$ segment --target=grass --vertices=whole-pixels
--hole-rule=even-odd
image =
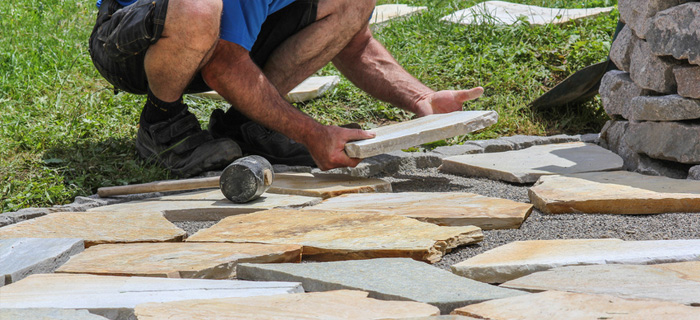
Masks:
[[[110,85],[103,80],[91,64],[87,44],[96,12],[93,1],[64,0],[16,1],[0,1],[0,211],[5,212],[33,206],[49,206],[71,202],[75,196],[93,194],[101,186],[137,183],[169,178],[168,171],[140,162],[133,145],[143,97],[122,93],[115,95]],[[440,22],[438,18],[479,1],[425,1],[403,0],[405,4],[429,6],[428,12],[381,26],[375,30],[375,36],[390,49],[406,69],[433,88],[452,89],[485,86],[486,92],[482,98],[465,106],[472,110],[496,110],[500,116],[499,123],[479,133],[442,142],[453,144],[468,140],[520,134],[540,135],[597,132],[606,119],[597,99],[585,104],[548,112],[534,112],[526,105],[576,70],[605,59],[617,18],[616,12],[561,25],[536,26],[525,23],[515,26],[464,26]],[[371,98],[344,80],[335,90],[323,98],[296,106],[324,123],[358,122],[368,127],[409,119],[411,115]],[[559,1],[521,0],[515,2],[553,7],[589,7],[615,5],[616,1],[563,0]],[[204,125],[213,108],[227,108],[227,104],[194,97],[185,98]],[[339,74],[331,65],[318,72],[323,75]]]

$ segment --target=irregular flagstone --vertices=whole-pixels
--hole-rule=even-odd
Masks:
[[[431,115],[400,123],[373,129],[376,134],[376,138],[347,143],[344,148],[348,156],[355,158],[365,158],[422,144],[469,133],[485,128],[497,122],[498,114],[493,111],[458,111],[453,113]]]
[[[645,265],[591,265],[587,266],[576,266],[556,268],[541,272],[534,273],[505,283],[500,286],[507,288],[536,292],[552,290],[593,294],[602,294],[631,299],[649,299],[670,301],[688,305],[700,305],[700,282],[692,281],[681,278],[681,274],[670,270],[665,270]]]
[[[498,1],[486,1],[469,8],[457,11],[441,19],[441,21],[447,21],[466,25],[473,24],[491,24],[510,25],[518,23],[523,19],[529,23],[534,25],[555,24],[560,24],[573,20],[596,15],[612,11],[615,7],[576,9],[571,9],[549,8]]]
[[[529,198],[536,208],[545,213],[599,213],[622,214],[648,214],[682,212],[700,212],[700,181],[673,179],[665,177],[650,176],[624,171],[599,173],[587,173],[564,176],[543,176],[534,187],[529,189]]]
[[[274,209],[266,211],[226,218],[209,229],[201,230],[186,240],[192,242],[247,242],[289,244],[298,244],[303,246],[303,259],[323,261],[363,259],[385,257],[407,257],[433,263],[439,261],[446,251],[461,245],[477,242],[483,240],[483,234],[480,228],[472,226],[462,227],[442,227],[405,217],[379,214],[310,211]]]
[[[72,256],[84,250],[83,240],[79,239],[53,238],[55,239],[29,238],[16,238],[0,240],[0,282],[0,286],[18,281],[31,274],[40,273],[50,273],[63,264]]]
[[[491,283],[501,283],[537,272],[565,266],[603,264],[652,264],[673,262],[696,261],[700,260],[700,240],[623,241],[618,239],[593,239],[577,240],[548,240],[516,241],[493,249],[452,266],[452,272],[479,281]]]
[[[230,297],[242,297],[285,294],[304,292],[299,283],[277,282],[256,282],[233,280],[172,279],[138,277],[128,277],[64,274],[39,274],[30,276],[16,283],[0,288],[0,309],[36,308],[83,309],[110,319],[133,319],[133,310],[136,305],[151,302],[166,302],[196,299],[208,299]]]
[[[300,282],[307,292],[315,292],[345,289],[358,290],[369,292],[369,297],[384,300],[407,300],[427,303],[439,308],[443,314],[449,313],[456,308],[475,303],[525,294],[521,291],[505,289],[457,276],[451,273],[411,259],[399,259],[395,258],[316,263],[288,264],[238,264],[238,274],[240,279],[262,281],[285,281]]]
[[[163,319],[242,319],[355,319],[359,320],[376,319],[399,319],[409,317],[439,315],[438,308],[426,304],[407,301],[384,301],[367,298],[367,292],[343,290],[319,293],[303,293],[286,295],[185,301],[168,303],[150,303],[137,306],[135,312],[138,320]]]
[[[187,233],[164,218],[162,214],[154,212],[63,212],[52,214],[0,228],[0,239],[29,237],[38,238],[70,238],[83,239],[86,248],[97,244],[114,243],[155,242],[163,242],[182,241]]]
[[[427,10],[427,7],[422,6],[418,7],[414,7],[403,4],[387,4],[385,5],[380,5],[376,6],[372,16],[370,20],[370,24],[376,24],[381,23],[400,17]]]
[[[660,269],[665,270],[670,270],[678,273],[680,278],[696,282],[700,282],[700,261],[687,261],[689,262],[672,263],[652,265],[651,267]]]
[[[653,158],[678,162],[688,164],[700,164],[700,128],[700,124],[676,122],[643,122],[639,123],[630,123],[628,134],[625,137],[627,142],[636,152],[645,154]],[[682,143],[670,143],[672,142],[684,142]]]
[[[596,145],[579,142],[556,144],[530,147],[525,149],[500,153],[491,153],[466,155],[444,158],[440,170],[444,172],[468,176],[483,177],[515,183],[534,183],[540,176],[547,175],[597,171],[619,170],[623,167],[623,159],[610,151]]]
[[[603,319],[626,320],[648,319],[671,320],[690,320],[700,318],[700,308],[691,307],[672,302],[651,300],[632,300],[603,295],[595,295],[553,291],[496,300],[468,306],[455,310],[454,314],[472,316],[480,319],[503,320],[517,319],[524,320],[556,319],[579,320]]]
[[[286,97],[287,100],[291,102],[305,102],[319,97],[329,91],[334,89],[340,81],[340,77],[336,76],[325,76],[321,77],[309,77],[291,91],[289,93]]]
[[[161,212],[169,221],[215,221],[229,216],[250,213],[280,207],[299,207],[318,203],[320,199],[312,197],[266,193],[256,200],[246,203],[234,203],[228,200],[219,189],[191,192],[139,201],[135,201],[90,209],[89,212],[133,212],[138,211]]]
[[[86,310],[61,309],[49,308],[42,308],[40,309],[0,309],[0,319],[11,320],[15,319],[28,320],[106,320],[107,318],[98,315],[92,314]]]
[[[691,64],[700,65],[700,55],[697,49],[700,44],[700,35],[696,32],[698,24],[700,24],[700,3],[692,2],[686,4],[680,5],[658,13],[654,17],[652,21],[649,25],[649,29],[647,33],[647,39],[653,53],[657,55],[668,55],[680,60],[687,59]]]
[[[380,179],[374,179],[357,177],[341,174],[326,174],[296,173],[286,173],[282,174],[276,174],[273,183],[267,192],[272,193],[287,194],[314,197],[320,197],[325,199],[349,193],[388,192],[392,191],[391,183],[385,181]]]
[[[523,221],[528,217],[532,210],[532,205],[504,199],[487,197],[475,194],[459,192],[441,193],[405,192],[407,193],[386,193],[345,195],[323,201],[321,204],[302,209],[353,213],[356,212],[400,215],[443,226],[464,226],[471,225],[479,227],[485,230],[492,229],[506,229],[519,228]]]
[[[295,245],[278,245],[247,243],[243,244],[229,243],[140,243],[134,244],[100,245],[91,247],[81,254],[75,256],[67,263],[55,271],[59,273],[80,273],[105,275],[163,277],[174,278],[223,279],[231,279],[236,277],[236,265],[241,262],[272,263],[301,262],[301,246]]]

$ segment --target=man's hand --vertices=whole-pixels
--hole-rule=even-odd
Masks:
[[[306,143],[306,145],[314,160],[321,170],[327,170],[340,167],[355,167],[363,159],[352,158],[348,157],[344,150],[345,144],[354,141],[375,138],[375,133],[358,129],[348,129],[335,126],[321,126],[322,129],[314,140]]]
[[[473,100],[478,98],[483,94],[484,90],[482,87],[477,87],[469,90],[447,90],[430,93],[419,98],[415,105],[416,115],[421,117],[433,114],[447,113],[462,110],[463,103],[469,100]]]

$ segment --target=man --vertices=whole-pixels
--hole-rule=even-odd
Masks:
[[[313,161],[322,169],[357,165],[361,159],[350,159],[343,151],[346,142],[374,137],[371,132],[320,124],[285,101],[283,97],[298,84],[331,61],[353,83],[373,96],[420,116],[461,110],[464,102],[479,97],[484,89],[435,92],[407,73],[372,35],[367,25],[376,1],[336,0],[102,0],[95,27],[90,40],[91,56],[98,71],[118,89],[149,96],[141,116],[136,146],[141,157],[157,161],[179,175],[189,176],[225,165],[243,152],[262,154],[275,162],[300,163]],[[218,91],[232,106],[228,111],[215,110],[210,120],[210,132],[201,130],[196,119],[182,102],[182,94],[210,90]]]

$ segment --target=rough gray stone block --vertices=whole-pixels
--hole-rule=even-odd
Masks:
[[[313,168],[306,166],[291,166],[280,164],[276,164],[272,166],[275,173],[311,173]]]
[[[649,157],[643,154],[639,154],[638,163],[634,171],[645,175],[659,176],[663,176],[676,179],[687,179],[688,174],[689,165],[686,165],[674,162],[655,159]]]
[[[677,59],[681,60],[686,59],[692,64],[700,65],[700,35],[697,31],[700,20],[700,3],[688,3],[683,5],[677,6],[657,14],[654,18],[650,28],[647,34],[648,41],[652,52],[657,55],[664,56],[672,56]]]
[[[637,85],[644,89],[651,90],[661,93],[671,94],[676,92],[676,86],[675,77],[673,73],[673,68],[680,62],[664,57],[659,57],[653,54],[649,44],[645,41],[637,41],[634,48],[630,65],[630,77]]]
[[[625,26],[620,32],[615,40],[612,45],[609,55],[610,58],[620,70],[629,71],[630,64],[630,60],[635,43],[638,39],[633,33],[629,26]]]
[[[629,115],[630,102],[633,98],[649,94],[650,91],[643,89],[633,82],[629,73],[617,70],[613,70],[608,72],[603,76],[599,90],[604,109],[609,116],[619,116],[627,119]]]
[[[471,141],[467,144],[472,144],[477,146],[483,148],[485,154],[486,153],[501,152],[515,150],[515,145],[511,142],[505,140],[499,139],[492,139],[488,140]]]
[[[482,153],[484,152],[483,148],[477,145],[473,144],[464,144],[462,145],[444,146],[436,148],[432,151],[435,153],[446,156],[454,156],[458,155],[471,154]]]
[[[614,152],[622,157],[624,162],[623,168],[630,171],[634,171],[638,167],[639,161],[639,155],[631,149],[624,138],[627,132],[629,125],[629,121],[608,121],[602,129],[600,137],[600,145],[605,148]]]
[[[625,22],[636,35],[641,39],[645,39],[652,24],[652,18],[659,12],[689,1],[685,0],[618,0],[618,8],[621,20]]]
[[[692,120],[700,118],[700,100],[697,100],[684,98],[679,95],[668,95],[666,96],[640,96],[632,98],[629,104],[629,113],[626,118],[630,120],[643,121],[669,121]]]
[[[678,93],[679,95],[687,98],[700,99],[700,66],[690,65],[680,65],[675,67],[673,71],[678,87]]]
[[[652,158],[673,161],[688,164],[700,164],[700,125],[675,122],[643,122],[639,123],[630,123],[629,132],[625,135],[627,144],[634,150],[639,153],[644,153]]]
[[[4,278],[5,284],[10,284],[18,281],[32,274],[39,273],[50,273],[65,263],[71,256],[83,251],[84,247],[83,240],[79,239],[47,238],[43,239],[35,238],[16,238],[0,240],[0,277]]]
[[[698,166],[694,166],[689,170],[688,179],[696,180],[700,180],[700,165],[696,165]]]

